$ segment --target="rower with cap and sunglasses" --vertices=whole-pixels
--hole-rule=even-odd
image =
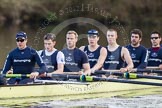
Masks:
[[[94,71],[99,70],[101,69],[103,65],[106,58],[107,54],[106,48],[103,47],[98,44],[99,38],[99,32],[97,30],[93,29],[92,29],[88,31],[87,35],[88,37],[88,41],[89,45],[85,46],[82,46],[79,48],[87,54],[89,63],[90,63],[91,73],[94,73]]]
[[[16,40],[17,48],[14,49],[9,53],[5,62],[5,64],[2,71],[3,74],[12,74],[10,73],[17,74],[30,74],[30,78],[10,78],[7,83],[10,84],[25,84],[30,83],[34,80],[32,79],[36,77],[40,74],[46,72],[46,68],[45,65],[35,49],[32,48],[27,46],[27,37],[26,33],[21,31],[16,34]],[[35,63],[37,63],[40,68],[38,71],[34,71]],[[12,67],[13,71],[10,71]]]
[[[157,67],[158,66],[161,70],[162,68],[162,47],[160,47],[161,37],[160,38],[160,33],[157,31],[153,31],[151,34],[151,41],[152,47],[148,49],[149,53],[148,61],[148,65],[146,66],[156,66]]]

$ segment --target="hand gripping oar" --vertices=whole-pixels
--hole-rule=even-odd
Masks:
[[[162,76],[155,76],[149,75],[145,75],[133,73],[124,72],[126,73],[118,72],[111,72],[99,70],[98,70],[93,73],[95,74],[103,74],[114,75],[121,76],[128,79],[133,79],[140,78],[153,79],[162,80]]]
[[[58,74],[53,74],[52,77],[54,78],[58,78],[58,77],[62,78],[71,79],[75,79],[86,82],[94,82],[98,81],[111,82],[125,83],[134,84],[147,85],[158,86],[162,86],[162,83],[149,82],[137,81],[125,79],[118,79],[108,78],[96,77],[90,76],[80,75],[82,76],[76,75],[72,75]]]

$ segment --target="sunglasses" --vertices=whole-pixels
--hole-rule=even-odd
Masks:
[[[24,39],[16,39],[16,42],[24,42],[26,40]]]
[[[151,39],[158,39],[160,37],[151,37]]]

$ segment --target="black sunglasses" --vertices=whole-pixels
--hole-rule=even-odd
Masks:
[[[151,39],[158,39],[160,37],[151,37]]]
[[[16,42],[24,42],[26,40],[24,39],[16,39]]]

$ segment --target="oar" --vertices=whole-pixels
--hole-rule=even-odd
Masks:
[[[162,80],[162,76],[155,76],[149,75],[145,75],[133,73],[124,72],[126,73],[118,72],[111,72],[99,70],[97,71],[95,71],[94,74],[105,74],[112,75],[123,76],[124,78],[131,79],[142,78],[151,79],[155,79]]]
[[[83,85],[88,85],[90,84],[85,82],[71,81],[66,81],[52,80],[42,80],[36,79],[35,78],[34,83],[45,84],[70,84]]]
[[[22,77],[26,78],[30,77],[30,74],[0,74],[2,77],[9,78],[22,78]],[[77,72],[64,72],[63,74],[77,75],[79,75],[79,73]]]
[[[162,73],[162,70],[155,70],[143,69],[138,69],[131,72],[139,72],[144,73],[142,72],[153,73]]]
[[[71,79],[77,79],[81,81],[92,82],[100,81],[111,82],[127,83],[134,84],[147,85],[158,86],[162,86],[162,83],[149,82],[137,81],[130,80],[126,79],[120,79],[106,78],[96,77],[90,76],[80,75],[82,76],[76,75],[71,75],[57,74],[53,74],[52,76],[53,78],[57,77],[58,79],[58,77],[62,78]]]
[[[159,70],[161,68],[157,67],[152,67],[148,66],[147,68],[146,66],[146,69],[153,70]]]
[[[1,76],[8,78],[22,78],[22,77],[26,78],[30,77],[30,74],[1,74]]]

